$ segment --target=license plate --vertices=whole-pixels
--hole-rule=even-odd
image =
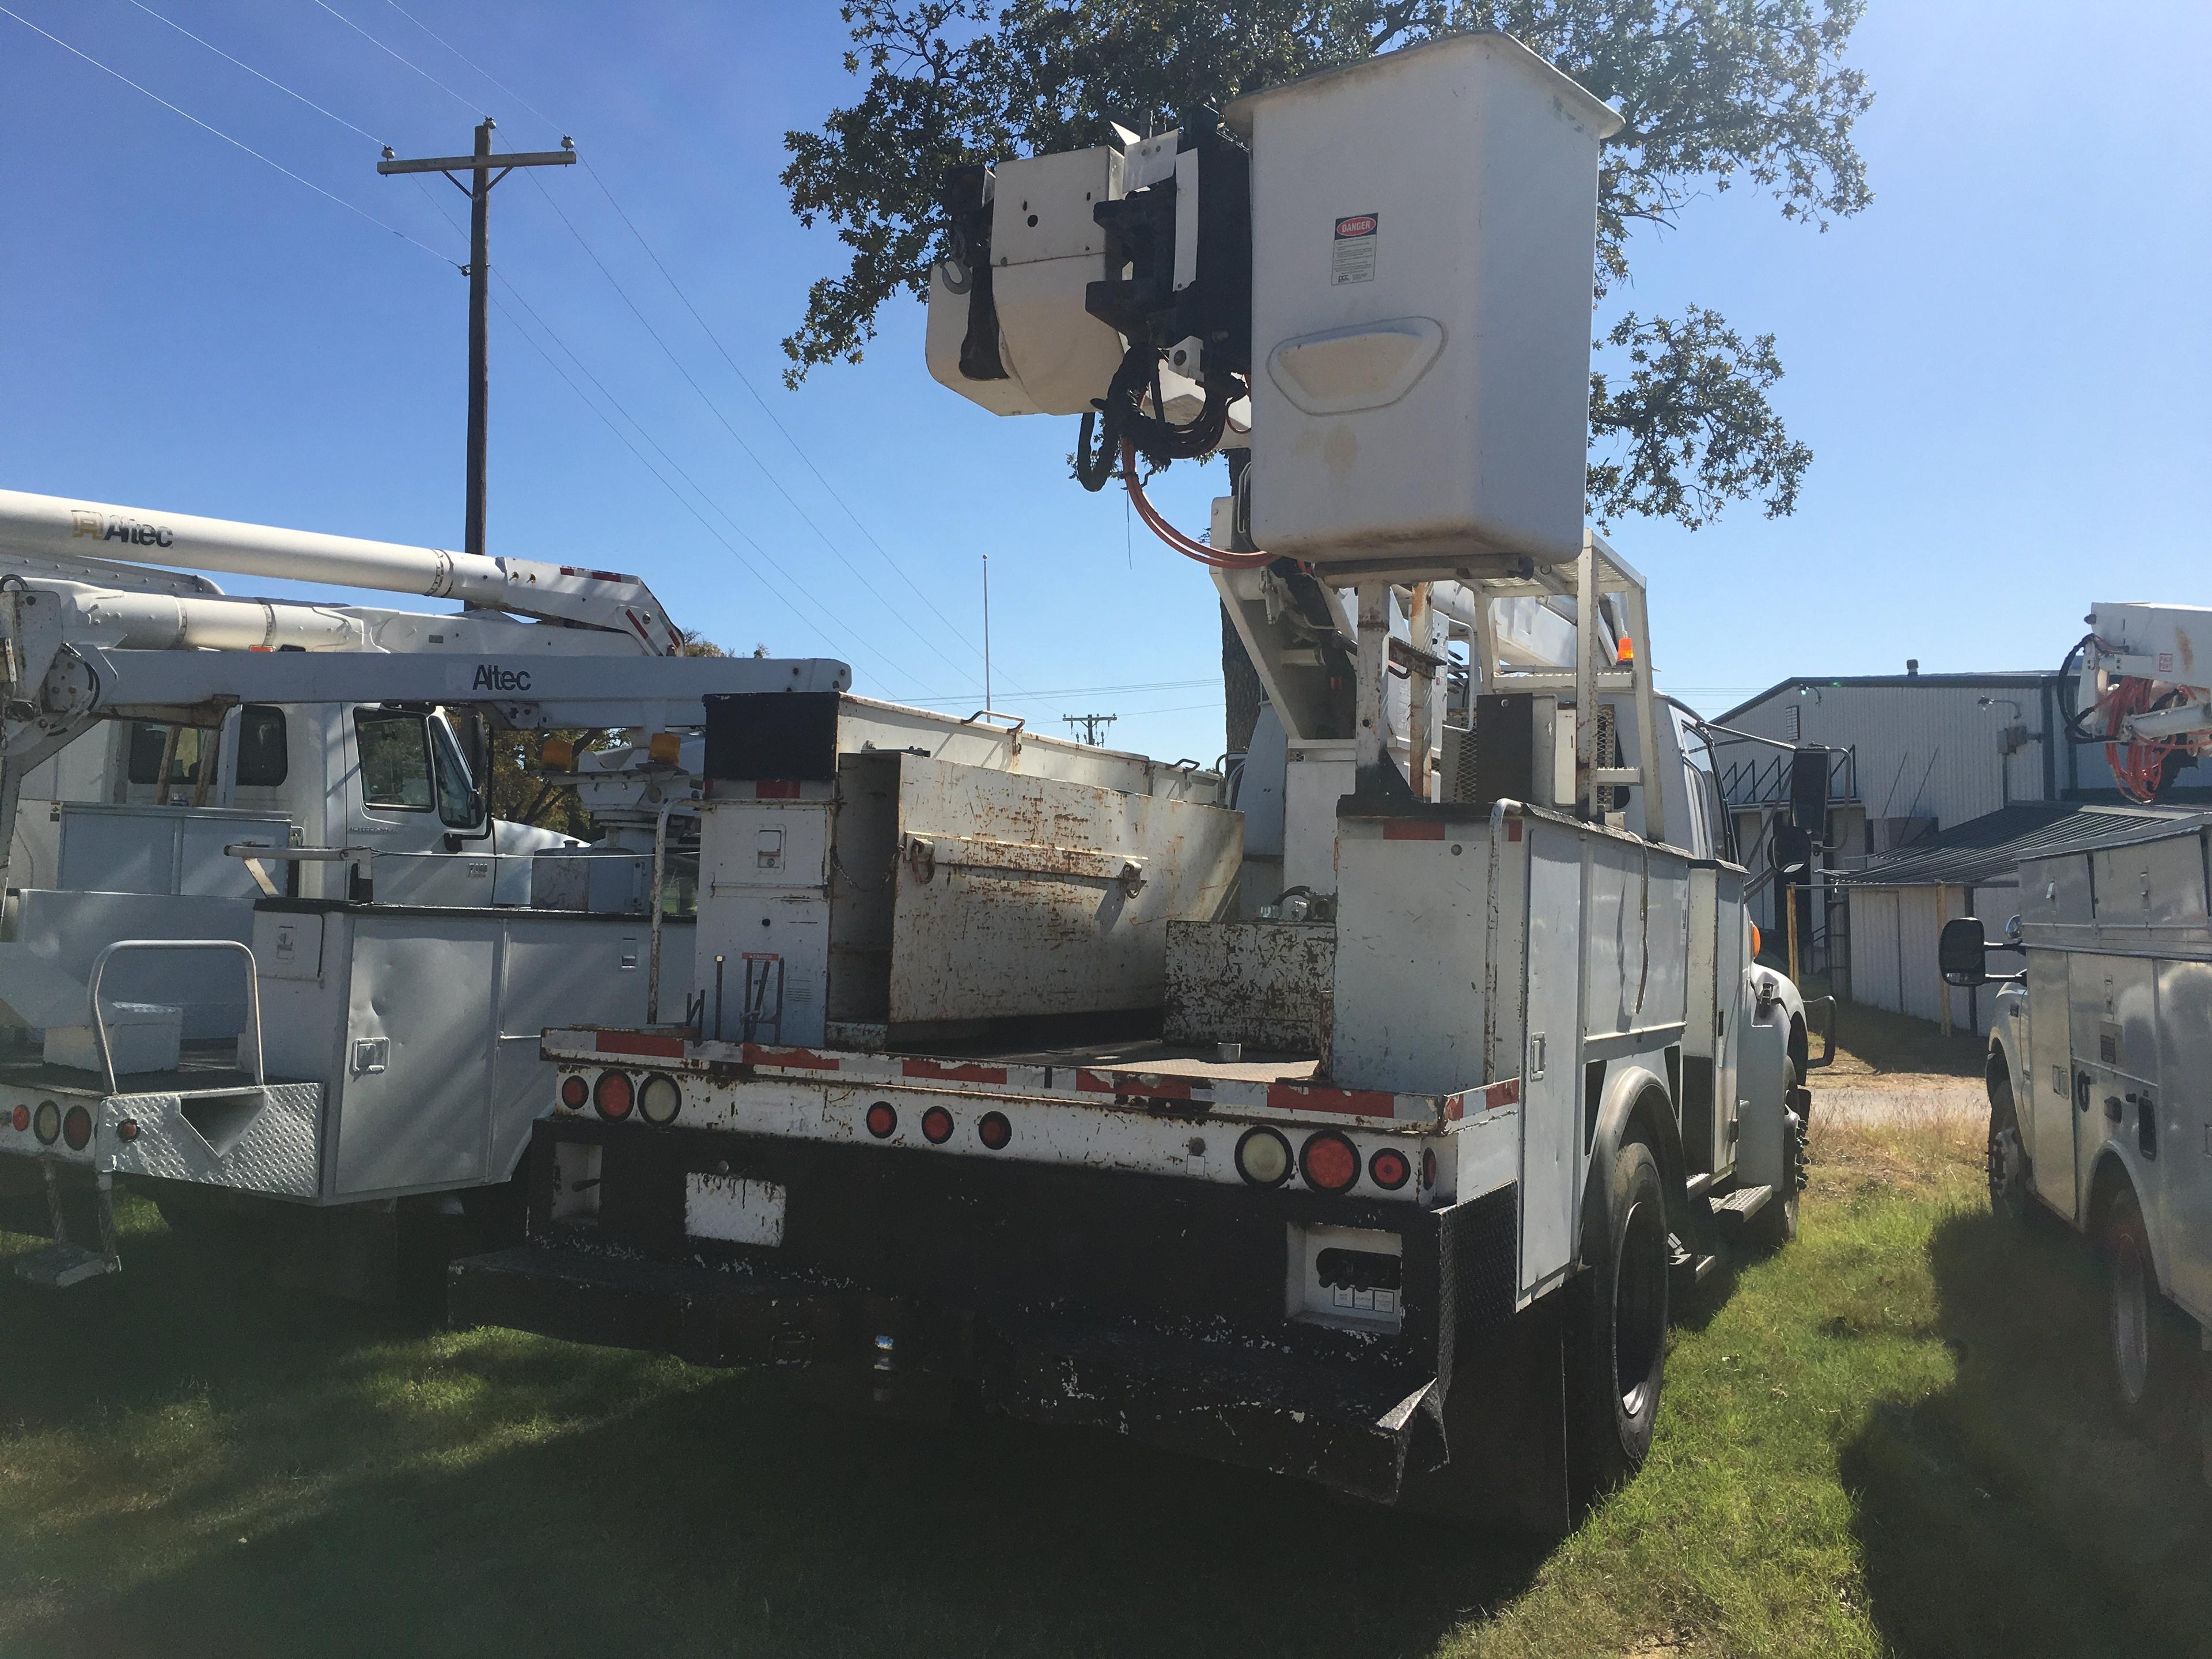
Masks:
[[[767,1181],[695,1172],[686,1176],[686,1233],[694,1237],[772,1247],[781,1246],[784,1230],[785,1191],[780,1185]]]

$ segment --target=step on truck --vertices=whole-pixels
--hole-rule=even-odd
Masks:
[[[1597,155],[1617,115],[1504,35],[1469,33],[1188,113],[1175,131],[951,173],[926,333],[932,375],[994,413],[1079,416],[1079,480],[1120,486],[1162,540],[1204,565],[1267,693],[1267,713],[1225,794],[1176,804],[1127,784],[991,778],[849,742],[835,706],[787,698],[709,736],[693,1008],[681,1022],[548,1030],[557,1090],[531,1139],[526,1243],[453,1265],[455,1316],[713,1363],[771,1365],[878,1410],[933,1415],[967,1402],[1028,1421],[1085,1425],[1390,1503],[1431,1504],[1548,1531],[1645,1454],[1659,1407],[1671,1299],[1718,1257],[1724,1227],[1787,1237],[1802,1176],[1802,1003],[1755,951],[1696,725],[1654,690],[1644,580],[1582,518]],[[1139,474],[1220,450],[1232,483],[1202,541],[1164,520]]]
[[[2105,1331],[2112,1395],[2124,1416],[2142,1422],[2170,1406],[2196,1414],[2212,1480],[2212,815],[2175,806],[2164,817],[2116,814],[2112,830],[2019,864],[2019,912],[1994,945],[1976,916],[1948,922],[1941,939],[1942,969],[1954,985],[1988,983],[1991,949],[2023,968],[2002,977],[1988,1050],[1988,1182],[1993,1212],[2016,1224],[2038,1212],[2062,1220],[2096,1249],[2105,1273]],[[2174,605],[2098,604],[2068,666],[2079,672],[2069,726],[2075,741],[2106,744],[2124,790],[2154,805],[2178,758],[2212,748],[2212,610]]]

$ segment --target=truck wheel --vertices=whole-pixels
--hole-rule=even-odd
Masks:
[[[2030,1201],[2027,1163],[2008,1079],[1996,1076],[1989,1082],[1990,1109],[1985,1158],[1991,1212],[2008,1223],[2021,1224],[2028,1219]]]
[[[1583,1273],[1569,1324],[1569,1460],[1577,1508],[1587,1504],[1640,1468],[1650,1448],[1662,1384],[1668,1319],[1669,1231],[1659,1164],[1649,1145],[1631,1139],[1619,1147],[1605,1191],[1593,1193],[1585,1212]]]
[[[2147,1230],[2135,1192],[2124,1184],[2111,1200],[2100,1235],[2106,1286],[2108,1346],[2115,1395],[2124,1416],[2138,1421],[2152,1416],[2172,1389],[2184,1368],[2176,1352],[2174,1316],[2158,1291]]]
[[[1783,1129],[1783,1177],[1780,1191],[1772,1195],[1745,1229],[1754,1249],[1765,1253],[1775,1252],[1796,1239],[1798,1234],[1800,1200],[1806,1177],[1805,1127],[1795,1110],[1785,1106]],[[1793,1099],[1799,1085],[1800,1074],[1796,1060],[1793,1057],[1784,1061],[1784,1103]]]

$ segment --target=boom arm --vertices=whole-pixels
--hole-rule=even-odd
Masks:
[[[684,641],[645,582],[634,576],[579,568],[483,556],[0,490],[0,548],[64,560],[80,555],[457,599],[468,605],[631,635],[656,656],[680,653]]]

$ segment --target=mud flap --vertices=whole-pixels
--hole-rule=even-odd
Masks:
[[[1423,1473],[1408,1473],[1402,1503],[1415,1511],[1449,1515],[1534,1538],[1556,1540],[1573,1525],[1568,1462],[1564,1296],[1554,1292],[1502,1324],[1461,1336],[1441,1415],[1442,1457]]]

